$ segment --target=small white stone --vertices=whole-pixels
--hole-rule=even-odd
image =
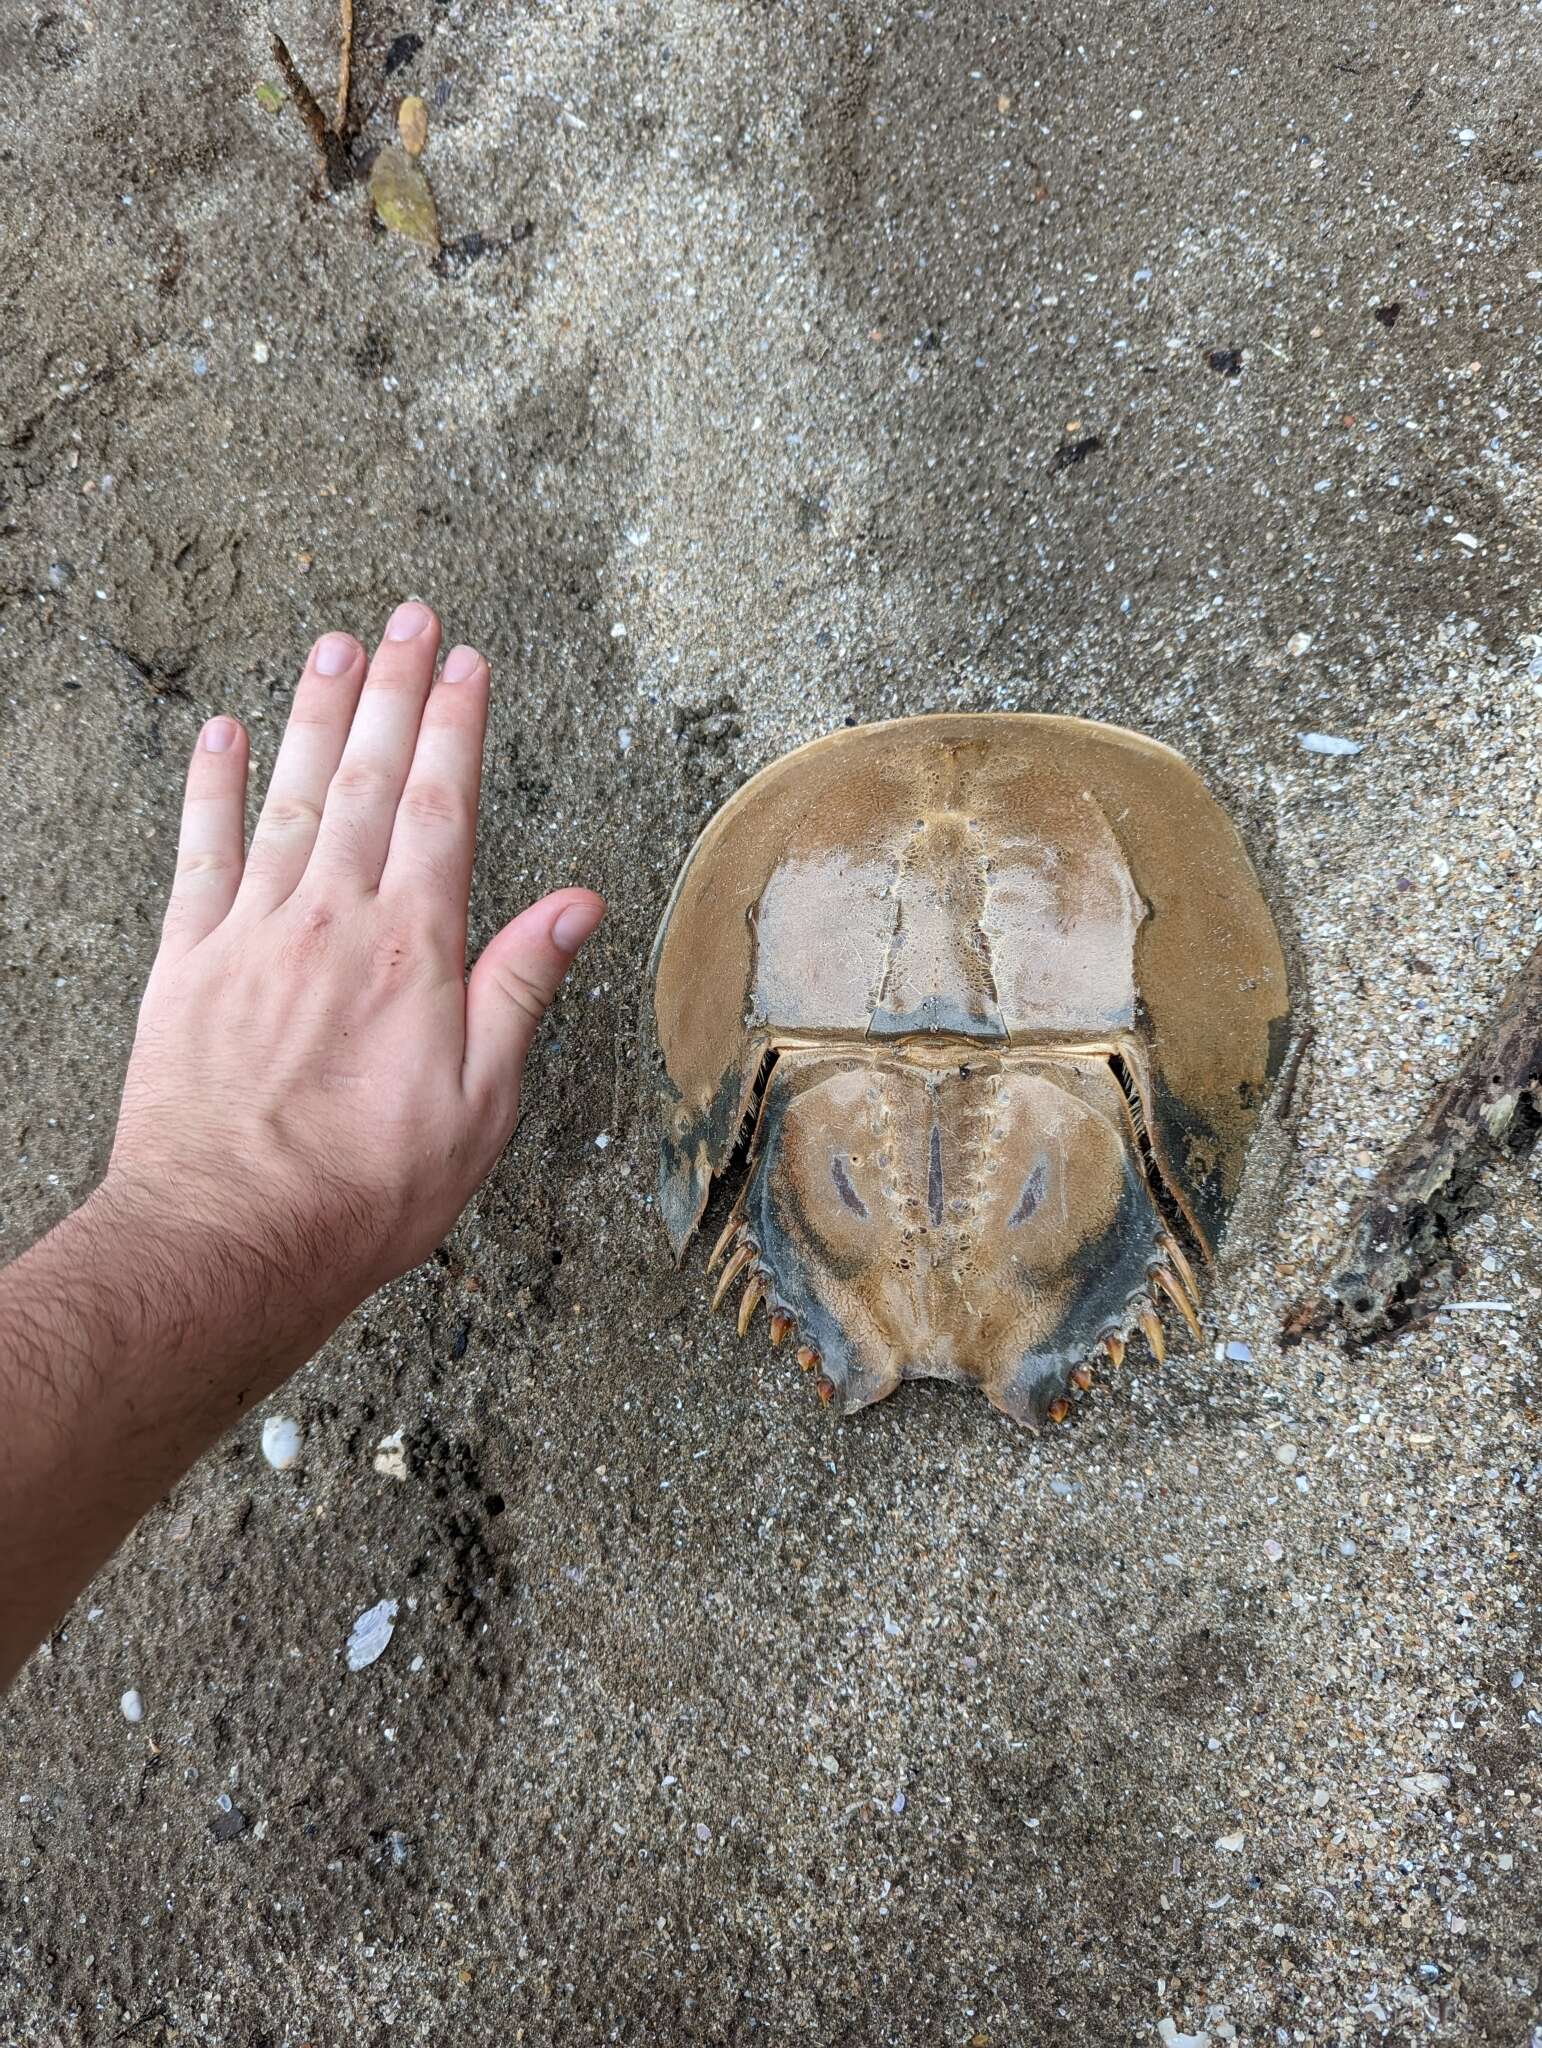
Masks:
[[[1299,659],[1307,653],[1313,644],[1313,635],[1305,631],[1298,631],[1287,641],[1286,652],[1293,657]]]
[[[1163,2017],[1158,2024],[1158,2036],[1164,2048],[1211,2048],[1212,2036],[1208,2030],[1193,2034],[1179,2031],[1175,2021],[1170,2017]]]
[[[1422,1771],[1401,1779],[1401,1789],[1410,1797],[1441,1794],[1449,1790],[1450,1780],[1446,1774],[1430,1771]]]
[[[1476,132],[1469,128],[1465,128],[1458,132],[1456,138],[1461,146],[1468,147],[1476,140]]]
[[[393,1599],[385,1599],[356,1617],[347,1645],[346,1658],[348,1670],[358,1672],[372,1664],[383,1654],[393,1635],[398,1603]]]
[[[1362,751],[1363,743],[1338,736],[1312,732],[1298,734],[1299,745],[1307,752],[1327,756],[1352,756]]]
[[[626,637],[626,626],[619,621],[612,624],[610,631],[610,636],[613,640],[620,641]]]
[[[408,1476],[407,1460],[404,1445],[404,1432],[399,1429],[379,1440],[373,1462],[373,1468],[376,1472],[394,1479],[405,1481]]]
[[[270,359],[270,351],[269,344],[264,340],[259,339],[254,343],[252,351],[253,360],[260,365],[266,364]]]
[[[291,1470],[301,1461],[302,1434],[298,1424],[290,1418],[270,1415],[263,1423],[261,1434],[261,1448],[263,1456],[272,1468],[280,1472]]]
[[[1297,1449],[1293,1444],[1286,1443],[1275,1446],[1273,1453],[1274,1460],[1282,1466],[1288,1467],[1294,1464],[1297,1456]]]
[[[1480,544],[1478,538],[1470,533],[1464,531],[1458,533],[1453,537],[1458,544],[1469,550],[1477,550]]]
[[[601,1131],[594,1139],[595,1147],[603,1151],[608,1148],[611,1142],[609,1134]]]
[[[1245,1833],[1240,1830],[1217,1839],[1215,1845],[1217,1849],[1232,1854],[1241,1853],[1245,1845]]]
[[[120,1711],[124,1719],[131,1724],[139,1724],[144,1718],[144,1703],[141,1694],[137,1688],[130,1688],[123,1693],[119,1702]]]
[[[1264,1542],[1263,1548],[1265,1556],[1272,1562],[1278,1563],[1284,1558],[1284,1549],[1276,1539],[1270,1538]]]

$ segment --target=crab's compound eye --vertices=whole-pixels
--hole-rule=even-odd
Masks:
[[[1009,1227],[1015,1227],[1026,1223],[1038,1209],[1043,1199],[1047,1183],[1047,1164],[1041,1157],[1030,1171],[1024,1183],[1016,1204],[1009,1218]]]
[[[839,1155],[832,1155],[830,1162],[831,1177],[840,1198],[847,1208],[864,1221],[869,1219],[869,1211],[852,1182],[848,1173],[845,1160]]]

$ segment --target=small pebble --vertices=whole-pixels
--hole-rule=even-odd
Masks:
[[[1251,1348],[1247,1343],[1233,1340],[1225,1343],[1223,1356],[1226,1361],[1246,1363],[1251,1362],[1253,1356]]]
[[[260,365],[268,363],[270,356],[269,344],[264,340],[259,340],[254,343],[252,351],[253,360]]]
[[[1231,1854],[1241,1853],[1245,1845],[1245,1832],[1238,1831],[1216,1839],[1215,1848]]]
[[[357,1672],[373,1664],[385,1651],[393,1635],[398,1603],[393,1599],[384,1599],[358,1616],[349,1637],[346,1654],[348,1670]]]
[[[381,1475],[404,1481],[408,1478],[407,1460],[404,1445],[404,1431],[398,1430],[379,1440],[373,1460],[373,1469]]]
[[[269,1416],[263,1423],[261,1434],[261,1448],[264,1458],[274,1470],[284,1472],[292,1469],[300,1462],[302,1435],[298,1424],[292,1419],[281,1416]]]
[[[1175,2021],[1169,2016],[1161,2019],[1158,2024],[1158,2037],[1164,2048],[1211,2048],[1212,2036],[1208,2030],[1192,2034],[1179,2031]]]
[[[1286,644],[1286,650],[1289,655],[1298,659],[1305,655],[1313,644],[1313,635],[1305,631],[1298,631],[1290,637]]]
[[[1340,736],[1311,732],[1298,734],[1299,745],[1307,752],[1325,756],[1352,756],[1361,752],[1364,744]]]
[[[1403,1778],[1400,1782],[1403,1792],[1411,1797],[1440,1794],[1449,1790],[1450,1780],[1446,1774],[1430,1771],[1422,1771]]]
[[[120,1711],[124,1719],[131,1724],[139,1724],[144,1718],[144,1703],[141,1694],[137,1688],[130,1688],[123,1693],[119,1702]]]
[[[1272,1562],[1280,1562],[1284,1556],[1284,1549],[1276,1539],[1270,1538],[1265,1541],[1263,1547],[1265,1556]]]

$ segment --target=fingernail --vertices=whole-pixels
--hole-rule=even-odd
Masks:
[[[358,645],[349,635],[342,633],[329,633],[320,639],[314,651],[313,666],[318,675],[333,677],[346,672],[354,662]]]
[[[445,661],[441,680],[453,683],[470,679],[477,672],[482,659],[477,650],[468,646],[458,646],[450,652]]]
[[[428,607],[416,602],[407,602],[397,607],[387,625],[384,637],[390,641],[403,641],[417,636],[432,623],[433,615]]]
[[[203,749],[211,753],[219,753],[229,750],[235,743],[240,728],[234,719],[222,716],[209,721],[202,730],[201,739]]]
[[[587,902],[566,906],[554,922],[551,931],[552,940],[559,950],[574,955],[597,927],[604,913],[603,909]]]

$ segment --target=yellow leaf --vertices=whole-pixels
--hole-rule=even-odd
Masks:
[[[428,133],[428,112],[425,101],[418,95],[409,95],[402,100],[398,113],[398,129],[402,144],[408,155],[415,158],[423,153]]]
[[[370,196],[377,216],[388,229],[437,252],[439,245],[437,214],[431,190],[421,170],[401,149],[385,149],[376,157],[369,180]]]

